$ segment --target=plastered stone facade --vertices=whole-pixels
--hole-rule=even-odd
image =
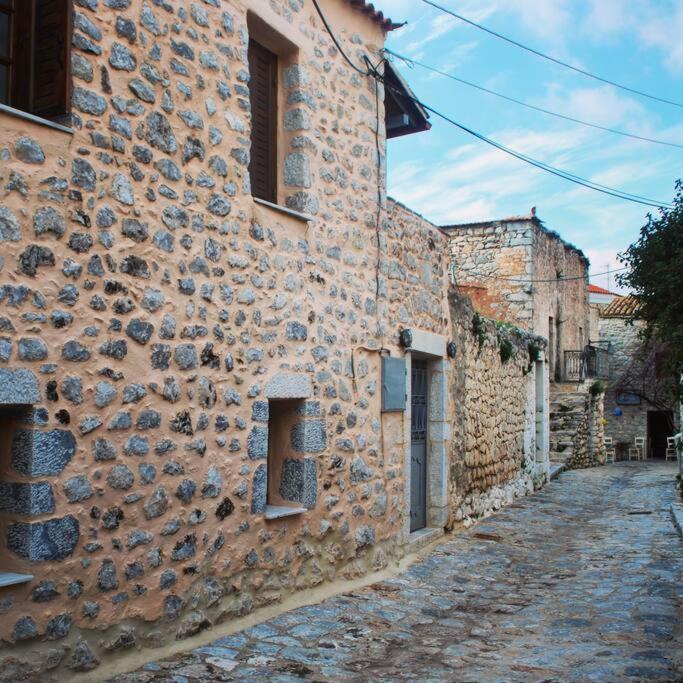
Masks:
[[[380,569],[402,552],[396,541],[404,520],[403,415],[380,413],[380,348],[399,356],[398,331],[406,326],[449,334],[445,243],[433,226],[416,227],[400,213],[388,220],[384,195],[383,89],[350,69],[330,41],[310,2],[135,0],[74,0],[72,135],[0,113],[0,309],[0,378],[13,384],[0,390],[4,404],[0,472],[5,510],[0,514],[1,570],[34,575],[29,583],[0,589],[0,677],[63,680],[129,648],[153,647],[280,600],[291,591]],[[250,29],[280,51],[278,203],[314,216],[307,222],[254,202],[250,194],[248,167],[250,127],[247,44]],[[290,398],[293,391],[304,402],[290,436],[293,453],[278,492],[311,508],[304,514],[267,522],[267,401]],[[384,44],[381,28],[347,2],[328,0],[324,9],[350,55],[372,53]]]
[[[476,316],[473,306],[454,291],[449,298],[454,335],[458,345],[458,354],[451,380],[453,438],[450,445],[449,462],[449,495],[451,523],[463,521],[468,526],[473,519],[483,516],[546,483],[548,469],[547,430],[547,365],[530,354],[530,344],[537,348],[542,356],[546,340],[518,329],[502,328],[491,321]],[[511,343],[511,355],[505,362],[501,354],[501,343]],[[542,407],[540,423],[537,428],[537,401]],[[540,375],[537,386],[537,371]]]
[[[582,350],[589,340],[588,262],[581,251],[563,241],[557,233],[547,230],[536,217],[517,217],[498,221],[465,225],[443,226],[450,239],[451,275],[461,292],[470,296],[475,307],[482,315],[511,323],[549,340],[548,358],[552,380],[562,380],[564,350]],[[552,317],[553,329],[548,326]],[[561,282],[557,278],[569,278]]]

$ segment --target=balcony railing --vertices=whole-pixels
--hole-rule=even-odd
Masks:
[[[609,350],[592,345],[588,345],[582,350],[568,350],[564,352],[564,381],[571,382],[580,382],[590,378],[608,379],[609,375]]]

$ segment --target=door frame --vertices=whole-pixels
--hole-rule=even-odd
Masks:
[[[411,375],[409,400],[411,405],[411,424],[410,435],[411,441],[410,446],[411,450],[410,489],[410,504],[409,513],[411,518],[410,533],[415,532],[427,527],[427,500],[428,458],[429,440],[428,436],[429,422],[429,381],[430,369],[428,359],[414,354],[411,358]],[[414,410],[414,371],[419,361],[420,365],[424,368],[424,400],[425,404],[424,427],[424,460],[420,467],[423,486],[416,496],[420,502],[415,507],[421,508],[419,514],[421,525],[415,529],[413,516],[416,512],[413,506],[416,482],[412,478],[415,470],[413,466],[415,457],[414,444],[422,444],[422,440],[413,442],[413,423],[415,415]]]
[[[404,543],[409,543],[411,538],[410,525],[411,461],[411,422],[412,414],[411,393],[412,357],[427,361],[428,401],[426,505],[426,527],[413,533],[418,534],[431,529],[443,529],[447,524],[449,515],[447,446],[451,435],[451,428],[448,419],[448,367],[446,349],[447,337],[422,330],[411,329],[412,341],[410,348],[406,350],[406,393],[407,397],[403,423],[404,463],[403,471],[404,481],[403,528],[402,538]]]

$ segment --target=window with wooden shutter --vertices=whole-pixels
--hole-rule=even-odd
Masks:
[[[249,171],[253,196],[275,203],[277,202],[277,56],[255,41],[249,40],[248,55],[250,74],[251,132],[251,147]]]
[[[69,112],[69,73],[71,21],[71,0],[0,0],[0,102],[40,117],[57,119]]]

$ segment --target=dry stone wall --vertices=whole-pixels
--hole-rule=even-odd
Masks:
[[[451,523],[464,521],[468,525],[476,518],[483,516],[542,485],[547,478],[547,452],[536,453],[536,353],[543,353],[545,340],[518,329],[501,327],[477,315],[468,300],[453,291],[449,298],[454,335],[458,345],[458,353],[453,372],[451,390],[453,435],[450,456],[450,495]],[[501,353],[501,346],[507,347],[507,352]]]
[[[596,387],[602,383],[587,382],[577,385],[557,385],[551,395],[550,418],[550,457],[552,461],[564,463],[568,469],[575,469],[595,466],[605,464],[605,453],[604,438],[605,434],[604,411],[604,401],[605,395],[603,391],[591,391],[592,386]]]
[[[32,582],[1,589],[0,677],[63,680],[127,648],[155,646],[278,601],[292,591],[384,567],[399,551],[395,541],[402,525],[402,416],[379,413],[380,348],[399,355],[397,332],[406,325],[449,334],[443,300],[446,277],[445,251],[433,229],[404,218],[386,220],[382,89],[351,70],[333,46],[309,2],[138,0],[74,0],[72,135],[0,113],[0,387],[2,431],[0,506],[3,570],[35,575]],[[248,10],[254,10],[290,42],[281,70],[279,202],[315,217],[308,223],[252,201],[249,184]],[[300,399],[289,435],[293,464],[284,465],[281,491],[311,508],[304,514],[274,521],[265,520],[269,400]],[[347,50],[353,56],[382,46],[380,27],[345,1],[331,0],[327,9]]]

